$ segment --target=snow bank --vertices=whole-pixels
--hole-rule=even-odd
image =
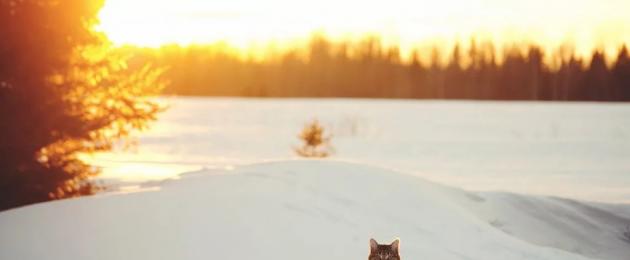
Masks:
[[[446,187],[412,176],[374,167],[332,161],[289,161],[239,167],[233,170],[207,170],[183,175],[180,179],[145,185],[146,191],[126,194],[109,194],[40,204],[0,213],[0,259],[108,259],[219,259],[223,260],[274,259],[366,259],[370,236],[385,243],[396,237],[401,237],[401,253],[404,259],[437,259],[444,260],[477,259],[481,260],[536,259],[560,260],[597,259],[623,259],[630,254],[630,246],[617,237],[623,226],[630,221],[605,209],[563,199],[530,197],[507,194],[473,193]]]

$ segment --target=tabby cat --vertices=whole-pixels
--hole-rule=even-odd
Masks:
[[[370,254],[367,260],[400,260],[399,249],[399,243],[400,243],[399,239],[394,240],[391,244],[387,245],[388,244],[378,244],[376,240],[370,238]]]

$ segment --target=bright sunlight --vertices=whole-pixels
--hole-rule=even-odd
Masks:
[[[630,42],[630,18],[623,10],[630,10],[630,2],[621,0],[563,0],[553,1],[539,0],[525,1],[479,0],[413,1],[401,0],[383,1],[349,0],[343,1],[325,0],[315,1],[263,0],[204,1],[200,0],[108,0],[100,14],[101,23],[100,27],[114,43],[154,47],[174,43],[183,45],[225,42],[233,46],[243,48],[274,42],[289,42],[306,38],[314,31],[322,31],[333,38],[353,39],[369,33],[378,35],[387,42],[400,45],[403,50],[421,42],[465,40],[472,36],[488,39],[498,43],[533,41],[547,48],[556,47],[564,43],[574,43],[577,53],[589,53],[593,48],[616,49],[622,43]]]

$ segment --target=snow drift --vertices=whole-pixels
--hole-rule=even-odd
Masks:
[[[207,170],[182,175],[180,179],[146,184],[143,192],[110,194],[38,204],[0,213],[0,259],[108,259],[219,259],[223,260],[274,259],[340,259],[366,259],[369,238],[373,237],[382,242],[389,242],[396,237],[401,237],[401,254],[403,259],[438,259],[442,260],[477,259],[481,260],[534,259],[562,260],[595,259],[629,259],[630,245],[621,239],[621,232],[630,221],[628,216],[614,212],[629,212],[624,205],[598,205],[557,198],[535,197],[501,193],[473,193],[443,186],[412,176],[384,169],[348,163],[325,161],[287,161],[245,166],[232,170]]]

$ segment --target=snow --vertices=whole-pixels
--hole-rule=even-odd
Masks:
[[[93,259],[221,259],[225,260],[264,259],[366,259],[370,236],[384,243],[400,236],[402,258],[451,260],[472,259],[485,260],[530,259],[569,260],[588,259],[627,260],[630,255],[630,245],[618,237],[630,219],[613,212],[628,212],[628,206],[621,205],[585,203],[566,199],[485,192],[469,192],[435,183],[411,174],[369,165],[329,160],[291,160],[235,166],[231,169],[209,169],[183,174],[179,178],[144,183],[140,192],[122,192],[37,204],[0,213],[0,259],[88,260]]]
[[[565,103],[441,101],[345,99],[250,99],[226,98],[178,98],[163,98],[170,107],[149,132],[139,135],[140,145],[135,152],[117,152],[99,156],[92,161],[105,168],[103,179],[108,182],[125,181],[124,185],[136,185],[147,180],[158,180],[172,177],[180,173],[206,168],[222,169],[240,165],[295,157],[292,148],[300,143],[296,136],[305,124],[316,117],[333,135],[332,144],[336,151],[334,159],[373,164],[403,171],[446,185],[480,191],[503,191],[564,197],[583,200],[613,203],[630,203],[630,111],[630,104],[614,103]]]
[[[629,260],[630,243],[622,237],[630,223],[630,104],[584,103],[490,102],[331,99],[325,100],[295,99],[162,98],[170,106],[150,131],[139,135],[140,146],[134,151],[116,151],[83,159],[102,167],[105,173],[98,179],[116,187],[115,191],[94,196],[38,204],[0,212],[0,259],[103,260],[120,259],[146,260],[173,259],[366,259],[370,236],[385,244],[400,237],[402,259],[553,260],[584,259]],[[334,157],[324,160],[296,160],[292,148],[300,143],[296,136],[304,125],[316,117],[333,135]]]

